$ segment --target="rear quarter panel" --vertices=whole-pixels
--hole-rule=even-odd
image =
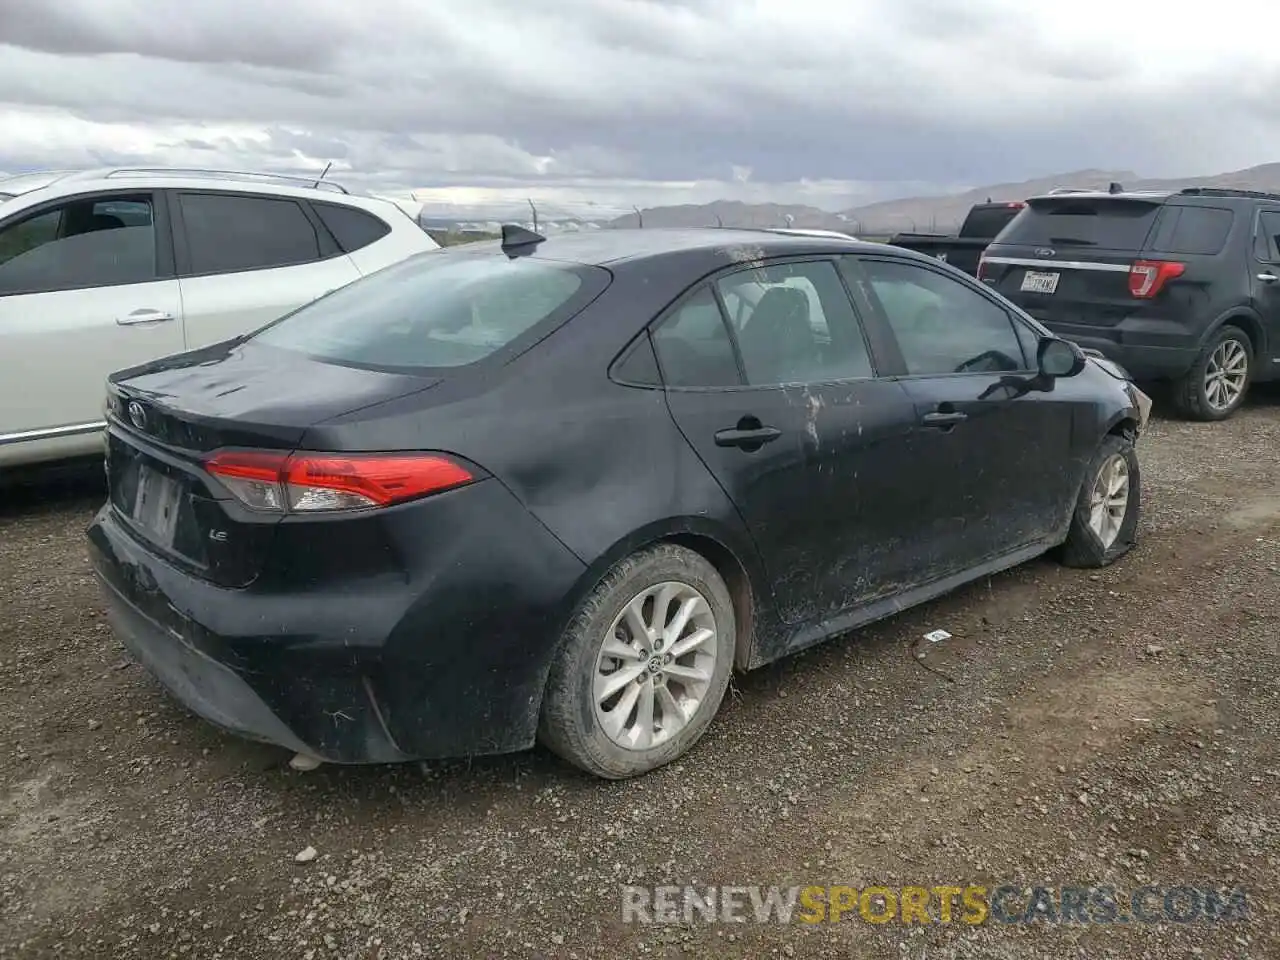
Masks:
[[[341,436],[343,449],[440,449],[463,455],[493,474],[562,543],[586,565],[586,572],[567,600],[569,609],[592,587],[612,563],[646,543],[681,533],[713,538],[732,553],[755,585],[762,583],[754,548],[736,509],[676,428],[661,389],[621,385],[608,377],[612,361],[662,308],[702,275],[723,264],[711,259],[700,266],[682,262],[671,269],[617,270],[610,288],[590,307],[502,369],[483,378],[459,375],[426,392],[331,420],[310,432],[303,445],[324,446],[328,435]]]

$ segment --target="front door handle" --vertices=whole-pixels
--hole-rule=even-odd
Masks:
[[[949,428],[969,418],[966,413],[958,411],[951,411],[947,412],[933,412],[923,415],[922,422],[925,426],[944,429]]]
[[[1272,283],[1280,280],[1280,276],[1268,272],[1257,275],[1257,280],[1266,283]]]
[[[757,448],[764,444],[774,440],[781,436],[781,430],[775,427],[760,425],[758,421],[751,425],[747,425],[740,421],[738,428],[719,430],[714,436],[716,445],[722,447]]]
[[[119,326],[173,321],[175,316],[170,313],[155,309],[142,308],[133,311],[125,316],[117,318],[116,322]]]

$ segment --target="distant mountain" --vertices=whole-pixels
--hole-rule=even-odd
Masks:
[[[845,231],[870,236],[881,236],[904,231],[951,232],[957,229],[971,205],[988,200],[1021,200],[1061,187],[1104,189],[1114,181],[1129,189],[1157,190],[1190,187],[1225,187],[1280,193],[1280,163],[1271,163],[1242,170],[1214,175],[1167,179],[1143,178],[1131,171],[1080,170],[1014,183],[993,184],[952,195],[903,198],[832,212],[806,205],[748,204],[735,201],[717,201],[709,204],[655,207],[603,223],[607,227],[635,227],[641,219],[645,227],[723,226],[728,227],[807,227]]]

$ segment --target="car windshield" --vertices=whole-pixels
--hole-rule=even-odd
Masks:
[[[607,273],[599,268],[522,258],[511,260],[503,256],[456,254],[432,251],[390,267],[340,289],[260,330],[252,339],[256,342],[347,365],[397,369],[458,367],[482,360],[546,319],[571,316],[603,288]]]

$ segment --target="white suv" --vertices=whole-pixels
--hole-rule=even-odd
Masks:
[[[216,171],[124,168],[103,170],[40,173],[0,179],[0,469],[94,453],[101,449],[103,383],[110,372],[239,336],[374,270],[439,247],[408,214],[391,200],[354,195],[330,181]]]

